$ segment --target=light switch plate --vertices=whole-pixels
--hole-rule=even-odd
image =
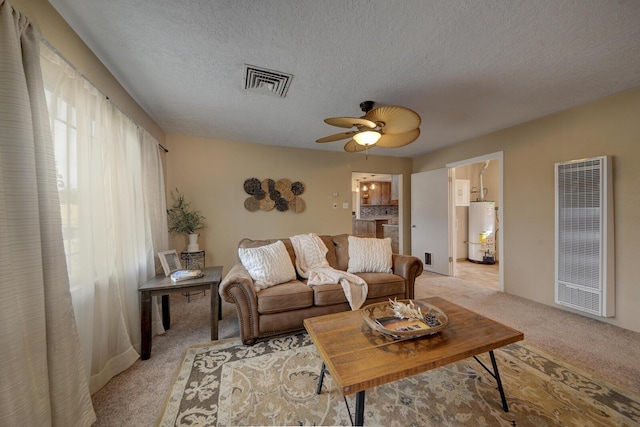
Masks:
[[[344,210],[345,209],[349,209],[349,204],[348,202],[344,202],[342,206]]]

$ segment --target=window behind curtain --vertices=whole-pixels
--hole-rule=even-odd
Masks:
[[[78,275],[79,253],[79,219],[78,212],[79,208],[77,199],[78,185],[77,160],[77,122],[76,109],[64,100],[55,96],[50,90],[44,89],[52,123],[57,180],[57,185],[60,198],[60,207],[62,218],[63,236],[67,262],[68,272],[72,289]]]
[[[154,257],[157,233],[167,235],[166,220],[163,225],[155,219],[160,211],[166,219],[162,169],[157,142],[114,105],[94,86],[49,47],[43,46],[41,53],[42,68],[54,145],[64,240],[74,312],[91,391],[97,391],[111,378],[129,367],[139,358],[140,338],[139,287],[155,273]],[[162,323],[156,315],[154,326]]]

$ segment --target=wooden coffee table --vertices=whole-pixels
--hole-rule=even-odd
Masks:
[[[386,336],[372,329],[365,323],[360,310],[333,314],[305,319],[304,325],[317,348],[323,361],[317,393],[320,393],[325,372],[329,371],[344,396],[356,393],[356,411],[354,425],[363,426],[364,416],[365,390],[446,365],[464,359],[488,352],[492,363],[493,371],[476,359],[496,380],[505,413],[508,408],[493,350],[524,339],[523,333],[438,297],[422,300],[442,309],[449,318],[449,325],[443,330],[434,335],[401,341]]]

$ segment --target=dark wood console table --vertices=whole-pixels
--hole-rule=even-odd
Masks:
[[[172,282],[170,277],[160,274],[149,280],[146,284],[139,288],[141,299],[141,360],[149,359],[151,351],[152,339],[152,296],[162,295],[162,310],[163,326],[166,330],[170,329],[170,315],[169,294],[210,290],[211,298],[210,306],[211,314],[211,340],[218,340],[218,323],[220,312],[220,298],[218,292],[218,287],[221,280],[222,272],[222,266],[215,266],[202,269],[204,276],[200,278],[176,282]]]

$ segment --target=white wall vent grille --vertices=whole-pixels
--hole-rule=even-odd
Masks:
[[[286,95],[290,85],[293,75],[264,68],[257,67],[252,65],[244,64],[245,70],[245,90],[249,91],[278,96],[284,98]]]
[[[556,303],[603,317],[612,317],[615,311],[614,298],[615,291],[613,258],[613,202],[611,157],[602,157],[555,164],[555,193],[556,201],[555,218],[556,240],[555,244],[556,254],[556,287],[555,299]]]

